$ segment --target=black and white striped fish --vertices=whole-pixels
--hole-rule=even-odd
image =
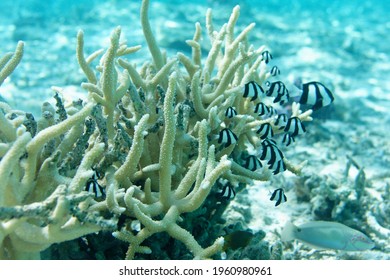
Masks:
[[[286,170],[286,168],[285,164],[283,160],[284,156],[280,149],[277,146],[275,141],[271,139],[266,139],[261,143],[262,147],[262,153],[260,159],[261,160],[266,160],[268,165],[271,170],[273,170],[273,174],[275,175]]]
[[[286,114],[279,114],[277,117],[276,122],[275,120],[275,125],[282,129],[283,128],[284,128],[287,122],[287,118],[288,119]]]
[[[255,82],[253,81],[251,81],[244,85],[244,90],[243,97],[246,98],[251,98],[251,101],[253,101],[257,99],[260,94],[264,94],[264,91],[262,87]]]
[[[306,130],[304,125],[301,120],[297,117],[290,117],[287,122],[286,127],[285,125],[284,131],[288,133],[293,137],[295,137],[298,135],[302,134],[307,131]]]
[[[267,91],[265,92],[266,96],[270,96],[274,97],[274,98],[273,102],[282,105],[287,102],[288,102],[289,96],[289,92],[284,83],[280,81],[272,82],[272,83],[268,81],[267,80],[266,85],[269,87]]]
[[[265,105],[263,102],[260,102],[256,104],[254,112],[259,114],[257,115],[259,116],[271,115],[270,116],[277,114],[277,112],[275,108],[274,107]]]
[[[254,112],[259,114],[258,115],[258,116],[262,116],[270,113],[270,108],[262,102],[260,102],[256,104]]]
[[[259,134],[261,139],[272,138],[274,135],[272,128],[272,126],[268,123],[265,123],[261,124],[259,129],[258,129],[256,133]]]
[[[279,160],[281,161],[277,161],[270,165],[269,166],[270,169],[273,170],[273,174],[275,175],[281,172],[284,172],[286,170],[286,166],[283,160]]]
[[[91,178],[87,180],[85,187],[85,191],[94,193],[94,194],[96,198],[100,198],[105,197],[105,189],[98,183],[98,179],[100,179],[103,177],[97,170],[93,169],[94,171],[94,172]]]
[[[262,167],[261,161],[255,156],[253,155],[251,155],[247,157],[246,160],[244,167],[249,170],[254,171]]]
[[[227,108],[225,114],[226,117],[231,118],[232,118],[237,115],[237,111],[232,107],[231,106]]]
[[[307,104],[312,105],[312,110],[317,110],[321,108],[329,105],[334,101],[334,97],[332,93],[326,86],[319,82],[313,81],[311,82],[305,83],[300,86],[300,88],[302,92],[299,102],[301,104]]]
[[[225,128],[220,131],[218,141],[219,144],[225,144],[225,148],[231,145],[236,143],[238,139],[236,135],[229,129],[227,128]]]
[[[269,110],[269,115],[272,116],[277,114],[277,110],[272,106],[268,106]]]
[[[295,142],[295,140],[293,136],[290,135],[292,134],[287,133],[283,136],[282,143],[285,144],[287,146],[288,146],[293,142]]]
[[[270,201],[276,201],[275,206],[276,207],[282,203],[287,202],[287,198],[285,194],[284,195],[284,190],[281,188],[277,188],[272,194],[270,198]]]
[[[280,71],[278,67],[277,66],[273,66],[270,71],[271,76],[275,76],[280,75]]]
[[[219,197],[224,199],[229,200],[234,198],[236,194],[232,185],[228,183],[229,184],[225,184],[222,190],[218,194]]]
[[[262,60],[267,64],[269,63],[269,61],[273,59],[273,57],[271,53],[267,50],[265,51],[263,51],[261,55],[262,56]]]

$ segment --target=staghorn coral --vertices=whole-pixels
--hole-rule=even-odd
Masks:
[[[224,238],[218,236],[213,243],[203,231],[202,239],[209,244],[202,246],[194,236],[197,221],[204,221],[207,227],[223,228],[220,216],[228,203],[217,203],[219,188],[228,184],[237,191],[256,180],[269,180],[271,173],[267,165],[258,170],[251,170],[244,167],[245,158],[250,154],[258,155],[262,148],[262,140],[255,131],[263,124],[270,124],[276,136],[284,131],[275,124],[276,117],[260,118],[254,112],[255,104],[247,98],[243,98],[243,86],[252,80],[261,86],[270,75],[263,57],[264,46],[256,49],[248,43],[247,36],[254,24],[249,25],[236,36],[235,25],[239,16],[239,6],[234,8],[228,22],[217,31],[212,23],[212,13],[209,9],[206,16],[206,31],[212,46],[203,63],[201,46],[202,26],[197,22],[194,37],[186,42],[192,48],[192,58],[180,53],[172,59],[167,59],[154,38],[148,19],[149,0],[142,0],[141,24],[153,60],[139,68],[126,59],[138,51],[140,46],[129,47],[120,40],[122,28],[118,27],[111,34],[109,46],[106,51],[99,50],[86,57],[84,53],[84,35],[81,30],[77,35],[76,57],[87,81],[80,86],[88,92],[88,99],[64,105],[60,90],[56,89],[57,110],[48,103],[43,104],[41,117],[37,122],[31,114],[14,110],[4,103],[0,103],[0,179],[0,258],[40,258],[40,252],[52,245],[100,231],[109,231],[117,238],[129,243],[126,259],[133,259],[138,254],[153,254],[151,247],[145,245],[145,241],[162,232],[183,243],[193,258],[210,258],[223,249]],[[0,82],[8,77],[22,59],[24,43],[18,43],[15,53],[4,55],[0,62]],[[228,128],[237,138],[236,143],[220,143],[220,132]],[[303,121],[310,121],[311,109],[303,113],[294,102],[292,115]],[[105,193],[103,198],[85,190],[86,185],[91,183],[101,186]],[[287,169],[299,175],[302,165],[296,167],[284,158]],[[230,119],[225,113],[229,107],[234,107],[238,114]],[[95,70],[90,64],[101,57]]]

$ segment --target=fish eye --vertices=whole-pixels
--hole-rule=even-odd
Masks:
[[[301,229],[297,227],[297,232],[301,232]]]

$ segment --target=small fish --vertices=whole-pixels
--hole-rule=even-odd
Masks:
[[[265,160],[269,161],[267,163],[272,170],[274,175],[286,170],[286,168],[285,164],[283,160],[284,156],[283,154],[277,146],[275,141],[270,139],[266,139],[261,143],[262,147],[262,153],[260,159],[261,160]]]
[[[274,140],[270,139],[264,139],[266,140],[262,141],[261,146],[262,144],[263,150],[262,157],[265,157],[259,159],[263,160],[268,156],[263,154],[268,152],[267,151],[266,148],[270,148],[270,147],[274,149],[276,148],[277,150],[276,142]],[[283,158],[282,156],[281,158]]]
[[[284,131],[289,133],[292,137],[296,137],[297,135],[302,134],[307,131],[306,130],[305,127],[301,120],[297,117],[290,117],[287,122],[286,127],[285,125]]]
[[[267,64],[269,63],[269,61],[273,59],[273,57],[271,53],[267,50],[265,51],[263,51],[261,55],[262,56],[262,60]]]
[[[254,113],[258,113],[258,116],[271,115],[271,116],[277,114],[277,113],[276,109],[271,106],[268,106],[263,103],[264,102],[260,102],[256,104],[255,108]]]
[[[245,84],[244,89],[243,97],[246,98],[251,98],[251,101],[253,101],[257,99],[260,93],[262,93],[263,95],[264,91],[263,88],[255,82],[253,81],[252,81]]]
[[[365,234],[340,223],[325,221],[313,221],[297,226],[290,222],[287,223],[281,233],[281,238],[284,242],[296,239],[308,245],[317,249],[322,249],[324,250],[329,249],[349,251],[359,251],[372,249],[375,245]]]
[[[101,173],[94,169],[93,168],[94,172],[91,178],[87,180],[85,187],[85,191],[94,193],[96,198],[101,198],[105,196],[105,191],[103,187],[99,184],[97,180],[102,178],[103,177]]]
[[[294,137],[291,136],[291,134],[287,133],[283,136],[282,143],[285,144],[287,146],[289,146],[292,142],[296,142],[295,141]]]
[[[231,145],[236,143],[238,139],[236,135],[229,129],[227,128],[225,128],[220,131],[219,136],[218,143],[223,144],[225,144],[225,148]]]
[[[247,157],[246,160],[244,167],[249,170],[254,171],[262,167],[261,161],[255,156],[253,155],[251,155]]]
[[[287,102],[288,102],[289,96],[289,92],[284,83],[280,81],[272,82],[267,81],[266,84],[268,86],[268,90],[265,92],[266,96],[270,96],[275,97],[273,101],[274,103],[278,103],[281,105],[282,105]]]
[[[262,116],[270,113],[270,108],[262,102],[260,102],[256,104],[254,112],[259,114],[258,115],[258,116]]]
[[[277,114],[277,110],[273,107],[272,106],[268,106],[269,110],[269,115],[272,115],[270,116],[275,115]]]
[[[282,129],[284,128],[287,122],[287,118],[288,119],[286,114],[279,114],[277,117],[276,121],[275,122],[275,126],[277,126]]]
[[[275,207],[276,207],[282,203],[287,202],[287,198],[285,194],[283,189],[281,188],[277,188],[279,189],[274,190],[270,198],[270,201],[272,201],[276,200]]]
[[[218,194],[219,197],[224,199],[229,200],[234,198],[236,194],[233,187],[229,184],[225,184],[222,190]]]
[[[224,236],[224,243],[223,250],[225,251],[230,248],[230,249],[235,250],[239,248],[246,247],[250,242],[254,236],[255,235],[251,232],[247,230],[239,230],[232,232]]]
[[[264,140],[264,139],[268,138],[272,138],[274,135],[272,128],[272,126],[268,123],[263,123],[257,131],[257,132],[255,133],[260,134],[260,138]]]
[[[229,118],[232,118],[237,115],[237,111],[232,107],[230,107],[232,106],[228,107],[225,113],[225,116]]]
[[[273,66],[270,71],[271,76],[275,76],[280,75],[280,71],[278,67],[277,66]]]
[[[329,105],[334,101],[334,97],[331,91],[325,86],[321,83],[319,82],[314,81],[306,83],[305,83],[300,86],[298,84],[298,86],[302,91],[302,93],[299,102],[301,104],[306,104],[313,105],[312,108],[313,110],[317,110],[321,108]]]
[[[273,170],[273,174],[275,175],[281,172],[283,172],[287,169],[286,168],[285,164],[283,160],[278,160],[280,161],[277,161],[270,165],[269,166],[270,169]]]

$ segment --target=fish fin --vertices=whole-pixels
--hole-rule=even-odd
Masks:
[[[290,241],[296,238],[295,235],[295,233],[297,228],[291,221],[287,221],[281,233],[281,240],[284,242]]]

